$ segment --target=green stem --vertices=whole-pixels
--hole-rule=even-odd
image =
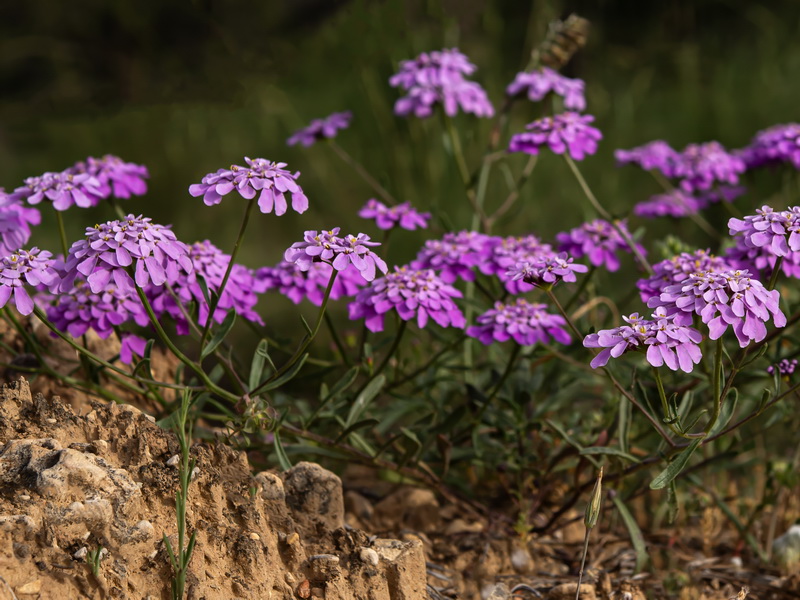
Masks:
[[[594,265],[590,265],[589,270],[583,278],[578,288],[575,292],[570,298],[567,302],[564,307],[566,311],[569,311],[573,304],[577,301],[588,285],[591,279],[597,270],[598,269]]]
[[[208,316],[201,338],[200,348],[203,348],[212,325],[215,312],[221,300],[224,290],[233,268],[247,227],[252,210],[256,204],[257,196],[254,196],[248,203],[230,258],[227,268],[216,294],[211,299]],[[214,292],[210,289],[209,292]]]
[[[344,346],[332,320],[328,312],[324,313],[324,319],[332,339],[340,354],[343,362],[345,366],[350,367],[352,363],[348,357]]]
[[[56,217],[62,249],[65,261],[67,259],[68,251],[69,247],[67,239],[65,225],[62,211],[55,210]]]
[[[782,256],[778,256],[776,260],[775,266],[773,268],[770,279],[768,283],[767,289],[771,291],[775,288],[779,274],[780,274],[783,258]]]
[[[334,282],[338,273],[337,269],[332,269],[332,271],[314,327],[310,334],[306,334],[303,341],[289,360],[271,376],[260,385],[249,393],[251,397],[257,395],[260,389],[281,376],[289,370],[300,358],[316,336],[320,328],[326,309]]]
[[[491,403],[500,391],[513,370],[521,350],[521,346],[515,342],[512,351],[505,368],[500,378],[491,391],[486,401],[475,417],[474,422],[479,423]]]
[[[716,340],[716,348],[714,358],[713,380],[712,384],[713,394],[713,413],[703,432],[706,436],[710,433],[717,421],[721,412],[721,407],[724,400],[723,394],[720,389],[721,387],[722,365],[722,357],[723,353],[722,338]],[[725,393],[727,392],[728,387],[726,384]]]
[[[446,129],[450,140],[454,158],[465,189],[466,196],[473,209],[473,229],[477,229],[476,224],[481,224],[485,230],[487,229],[488,219],[478,198],[472,185],[472,179],[466,161],[457,131],[450,117],[442,113]],[[481,169],[481,174],[479,178],[483,177],[484,170],[489,168],[485,162]]]
[[[118,199],[112,195],[108,199],[118,219],[123,220],[125,219],[127,215],[120,205]]]
[[[433,355],[426,363],[409,374],[403,376],[399,379],[392,382],[387,386],[387,390],[389,390],[399,386],[413,379],[424,372],[439,360],[439,358],[447,352],[452,350],[461,343],[468,338],[462,331],[456,339]]]
[[[354,396],[354,397],[358,397],[370,383],[382,373],[388,365],[391,359],[395,353],[404,334],[407,328],[407,321],[401,320],[391,346],[384,358],[378,367],[371,375],[367,381],[361,386]]]
[[[488,220],[489,228],[509,210],[510,210],[519,198],[521,193],[522,188],[529,178],[533,171],[537,163],[538,155],[531,155],[528,160],[516,183],[514,190],[511,191],[504,201],[492,214]]]
[[[334,141],[331,139],[328,143],[335,153],[359,175],[367,184],[371,186],[376,193],[382,197],[385,201],[391,205],[395,205],[398,203],[391,194],[374,178],[369,173],[364,166],[353,157]]]
[[[569,153],[565,152],[563,155],[568,165],[578,181],[584,193],[600,216],[610,224],[624,240],[640,265],[644,269],[651,275],[654,273],[652,267],[643,255],[632,238],[629,232],[619,225],[609,212],[602,206],[593,193]]]
[[[670,418],[670,411],[662,379],[658,367],[652,367],[653,372],[662,406],[665,420]],[[667,422],[669,429],[675,434],[681,437],[688,439],[699,437],[703,437],[703,434],[688,434],[684,432],[672,422]]]
[[[152,325],[163,342],[176,357],[196,374],[208,389],[232,402],[237,402],[239,397],[220,387],[210,379],[201,366],[197,364],[187,357],[174,343],[163,328],[142,288],[136,286],[137,293],[147,313]]]

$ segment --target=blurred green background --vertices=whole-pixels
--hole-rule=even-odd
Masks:
[[[311,119],[346,109],[354,111],[354,124],[338,140],[398,198],[424,209],[436,201],[457,228],[469,226],[469,216],[461,181],[443,146],[439,121],[395,118],[391,110],[398,93],[387,84],[399,61],[424,51],[457,46],[479,66],[475,79],[485,86],[497,108],[502,104],[504,88],[527,62],[532,48],[544,37],[549,21],[576,12],[592,21],[589,42],[563,72],[586,80],[588,106],[604,136],[599,152],[581,165],[600,200],[620,214],[659,190],[646,173],[614,167],[613,151],[661,137],[680,149],[688,142],[716,139],[731,148],[745,146],[756,131],[775,123],[798,120],[800,3],[795,0],[755,2],[749,0],[640,2],[636,1],[412,0],[294,0],[257,2],[80,0],[5,4],[0,10],[0,185],[12,190],[27,176],[65,168],[85,156],[112,153],[149,166],[149,194],[124,205],[173,226],[183,241],[208,238],[229,252],[245,205],[234,195],[211,209],[188,195],[187,188],[208,172],[252,156],[284,161],[298,171],[312,207],[305,215],[257,216],[248,234],[242,261],[253,267],[278,262],[285,247],[302,236],[302,230],[341,226],[344,231],[378,233],[355,214],[373,192],[322,143],[310,149],[285,146],[286,137]],[[580,189],[559,156],[544,154],[516,210],[495,232],[536,233],[547,239],[590,216]],[[463,116],[456,121],[473,163],[480,157],[491,122]],[[411,259],[426,235],[404,233],[393,237],[388,261],[398,263]],[[112,217],[111,212],[73,210],[67,216],[70,236],[77,237],[85,226]],[[541,110],[527,101],[514,108],[510,131],[518,131]],[[490,180],[487,204],[499,204],[508,192],[501,175]],[[745,205],[776,188],[768,175],[761,177]],[[41,246],[57,248],[48,213],[46,227],[34,241]],[[676,230],[674,222],[637,222],[648,226],[648,236]],[[509,161],[518,171],[525,158],[514,156]],[[725,214],[709,216],[721,228]],[[696,236],[689,221],[686,236]]]

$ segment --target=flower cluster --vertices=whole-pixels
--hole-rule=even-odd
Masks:
[[[481,257],[478,266],[481,272],[490,276],[497,276],[503,283],[507,291],[512,294],[517,294],[531,290],[533,286],[520,279],[515,279],[510,271],[518,264],[522,262],[543,259],[553,254],[552,248],[549,244],[543,243],[535,234],[525,236],[513,236],[502,238],[497,236],[487,237],[480,253]]]
[[[680,154],[675,150],[666,142],[662,140],[655,140],[644,145],[627,150],[620,149],[615,151],[615,157],[619,165],[632,164],[637,165],[646,170],[658,170],[668,177],[674,177],[676,165],[680,158]]]
[[[374,281],[370,285],[359,292],[349,307],[349,315],[352,320],[365,318],[365,325],[370,331],[378,332],[383,330],[384,315],[392,309],[396,310],[400,318],[406,321],[416,317],[417,326],[424,328],[430,318],[441,326],[462,328],[466,325],[465,317],[453,300],[462,296],[461,292],[449,285],[432,270],[415,270],[397,266],[394,271]]]
[[[743,219],[731,218],[728,223],[730,236],[740,236],[746,248],[763,248],[768,247],[770,253],[783,258],[790,253],[800,251],[800,206],[791,207],[784,211],[775,212],[771,207],[765,205],[760,209],[756,210],[756,215],[747,216]]]
[[[613,272],[619,269],[620,263],[616,253],[620,250],[631,252],[630,247],[617,230],[609,222],[598,219],[586,223],[567,232],[562,232],[556,235],[559,251],[567,253],[576,258],[587,256],[592,265],[597,267],[604,266],[608,270]],[[618,227],[627,233],[627,226],[625,220],[617,223]],[[644,256],[647,252],[641,245],[637,244],[637,250]]]
[[[84,161],[78,162],[66,172],[76,175],[87,174],[98,182],[97,191],[99,198],[129,198],[133,195],[144,195],[148,189],[145,180],[149,175],[146,166],[124,161],[115,155],[106,155],[101,158],[89,157]]]
[[[528,99],[535,102],[541,101],[551,92],[562,97],[564,101],[564,107],[571,110],[582,111],[587,107],[584,93],[585,85],[584,80],[568,78],[547,66],[532,72],[521,72],[517,74],[513,82],[507,86],[506,92],[509,97],[515,97],[527,94]]]
[[[321,262],[313,262],[309,264],[307,269],[303,270],[297,263],[282,261],[274,267],[263,267],[258,269],[255,274],[256,278],[267,291],[274,290],[287,297],[296,304],[307,298],[313,305],[322,306],[324,295],[332,273],[333,267],[327,263]],[[341,298],[355,296],[359,289],[365,285],[366,281],[356,268],[351,265],[338,272],[331,289],[330,300],[337,300]]]
[[[14,200],[0,188],[0,256],[5,256],[24,246],[31,237],[31,226],[37,226],[41,221],[41,216],[38,209],[27,206],[18,201]]]
[[[741,150],[739,155],[749,168],[753,168],[788,163],[792,164],[795,168],[800,169],[800,124],[796,123],[776,125],[757,133],[749,146]]]
[[[659,262],[652,265],[654,274],[648,278],[637,280],[637,285],[643,302],[647,303],[652,297],[658,297],[667,286],[678,284],[686,280],[690,274],[700,272],[719,272],[731,270],[733,266],[724,258],[710,254],[708,250],[697,250],[692,253],[684,252],[671,258]]]
[[[567,112],[551,117],[546,117],[535,121],[526,126],[527,132],[513,135],[509,143],[509,152],[522,152],[534,155],[538,154],[541,147],[548,146],[554,153],[561,154],[567,152],[575,160],[581,160],[587,155],[595,154],[597,147],[597,143],[602,137],[601,132],[589,124],[594,121],[594,117],[590,115],[582,115],[576,112]]]
[[[769,365],[766,370],[768,374],[772,375],[777,371],[779,375],[784,376],[792,375],[795,371],[798,365],[798,359],[783,359],[776,365]]]
[[[99,201],[102,195],[99,181],[88,173],[72,173],[68,171],[62,172],[47,172],[40,176],[26,178],[23,186],[16,188],[10,197],[13,201],[26,201],[33,206],[45,200],[51,201],[54,209],[62,212],[74,205],[84,208],[95,206]]]
[[[582,343],[587,348],[603,348],[591,362],[593,368],[605,366],[612,357],[616,358],[629,351],[645,351],[648,363],[655,367],[666,366],[674,371],[681,370],[689,374],[700,361],[703,355],[698,344],[702,341],[702,335],[696,330],[686,324],[678,323],[675,315],[669,315],[663,307],[658,307],[650,319],[644,319],[636,312],[624,318],[626,325],[587,335]]]
[[[427,228],[431,215],[430,213],[422,213],[413,208],[409,202],[406,202],[395,206],[389,207],[375,199],[370,199],[358,214],[361,218],[368,219],[374,219],[378,228],[384,230],[390,230],[398,226],[404,229],[413,230],[419,228],[423,229]]]
[[[144,288],[151,284],[155,286],[176,282],[181,268],[188,272],[193,269],[186,245],[176,239],[175,234],[167,227],[152,223],[152,219],[129,215],[123,220],[115,220],[86,229],[85,238],[74,243],[69,250],[65,267],[65,273],[58,287],[60,292],[71,292],[79,275],[85,277],[92,292],[99,293],[106,289],[110,282],[124,294],[135,294],[134,281],[128,271],[134,271],[135,285]]]
[[[192,184],[189,188],[190,194],[195,197],[202,196],[205,204],[209,206],[219,204],[224,196],[235,190],[245,199],[250,200],[258,196],[258,205],[262,213],[267,214],[274,211],[276,215],[283,215],[288,210],[285,194],[290,194],[292,209],[300,214],[308,209],[308,200],[296,181],[300,174],[299,172],[293,173],[285,169],[287,163],[274,163],[262,158],[251,159],[246,157],[247,167],[233,165],[228,169],[220,169],[215,173],[206,174],[199,184]]]
[[[284,258],[288,262],[297,263],[301,270],[307,270],[313,262],[326,262],[332,265],[337,271],[341,271],[351,264],[358,270],[366,281],[371,281],[375,278],[377,270],[386,273],[388,269],[386,264],[380,257],[370,250],[370,247],[379,246],[380,242],[372,242],[367,234],[359,233],[356,237],[351,234],[343,237],[338,237],[339,227],[329,231],[322,231],[310,230],[305,232],[303,240],[295,243],[285,251]]]
[[[466,334],[477,339],[486,345],[496,342],[503,342],[513,338],[519,344],[523,346],[530,346],[539,342],[546,344],[550,342],[551,338],[562,344],[569,344],[572,340],[564,328],[566,324],[565,319],[559,315],[548,313],[544,304],[532,304],[521,298],[514,302],[506,304],[499,302],[495,303],[494,307],[476,318],[477,324],[467,328]]]
[[[453,116],[460,110],[481,117],[492,117],[494,110],[483,88],[478,84],[465,78],[473,73],[477,68],[457,49],[445,49],[421,54],[416,59],[401,61],[399,72],[392,76],[389,81],[391,86],[401,88],[408,94],[395,102],[394,112],[399,116],[414,115],[421,118],[431,116],[435,105],[442,104],[446,115]]]
[[[338,131],[349,127],[353,114],[349,111],[339,112],[334,113],[322,119],[315,119],[306,127],[295,132],[287,141],[287,145],[291,146],[299,144],[305,147],[310,147],[319,140],[336,138]]]
[[[463,231],[456,233],[446,233],[441,240],[427,240],[410,266],[414,269],[432,269],[438,272],[444,282],[453,283],[459,278],[468,281],[474,280],[475,276],[474,270],[484,259],[485,246],[490,238],[484,234],[472,231]]]
[[[666,286],[659,296],[651,298],[648,302],[649,307],[663,306],[669,315],[674,315],[676,325],[691,325],[694,314],[698,314],[703,322],[708,325],[710,338],[715,340],[721,337],[728,327],[732,327],[741,347],[745,347],[752,341],[762,341],[766,336],[766,323],[771,315],[776,328],[785,326],[786,318],[779,306],[780,295],[776,290],[769,291],[757,280],[752,278],[748,271],[729,270],[718,272],[700,272],[692,273],[680,283]]]
[[[187,334],[190,329],[182,308],[194,302],[199,306],[197,321],[202,327],[207,324],[210,307],[206,301],[198,277],[203,278],[209,292],[218,293],[231,258],[207,240],[188,245],[188,255],[190,262],[190,269],[185,269],[182,264],[178,275],[167,290],[165,286],[148,288],[147,294],[155,312],[159,314],[165,313],[174,318],[178,334]],[[234,264],[219,300],[213,316],[214,321],[221,323],[229,310],[233,309],[238,315],[250,321],[262,324],[262,318],[253,310],[258,300],[257,293],[265,292],[266,286],[255,277],[253,270],[239,264]]]
[[[647,201],[636,204],[634,208],[634,214],[644,218],[654,218],[666,216],[676,217],[678,218],[696,214],[708,206],[708,202],[697,196],[689,194],[680,189],[675,189],[666,193],[653,196]]]
[[[715,184],[725,184],[736,185],[739,179],[739,175],[745,171],[745,163],[741,158],[730,153],[719,143],[714,141],[701,144],[690,144],[682,152],[673,172],[672,176],[681,179],[680,184],[681,188],[688,192],[711,189]]]
[[[527,261],[520,262],[508,271],[508,275],[515,281],[520,280],[531,285],[546,286],[552,286],[559,282],[573,282],[577,281],[575,273],[584,273],[588,271],[588,267],[582,264],[573,263],[573,258],[564,253],[559,254],[544,254]]]
[[[49,287],[57,283],[59,276],[55,268],[51,253],[34,247],[29,251],[19,250],[11,254],[0,258],[0,308],[6,306],[13,294],[13,302],[19,312],[24,315],[28,315],[33,312],[35,304],[25,286],[35,287],[42,285]]]

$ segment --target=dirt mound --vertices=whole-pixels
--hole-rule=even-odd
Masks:
[[[133,406],[95,403],[89,413],[78,416],[58,398],[32,397],[26,381],[0,391],[0,598],[168,598],[171,570],[162,537],[165,533],[176,544],[174,497],[178,485],[177,440]],[[425,559],[421,542],[378,539],[345,525],[342,489],[340,478],[312,463],[301,463],[280,476],[266,471],[253,477],[245,456],[223,445],[203,444],[192,447],[198,465],[191,485],[187,520],[198,537],[187,580],[188,597],[208,599],[255,598],[302,598],[398,600],[418,600],[426,597]],[[87,554],[101,547],[106,549],[97,578],[86,563]]]

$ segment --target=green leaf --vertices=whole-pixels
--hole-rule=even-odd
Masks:
[[[154,378],[151,371],[151,355],[155,340],[153,339],[149,339],[144,350],[143,357],[136,365],[131,376],[136,377],[140,371],[142,376],[147,379],[153,380]]]
[[[728,424],[733,416],[738,402],[739,396],[737,388],[731,388],[730,393],[731,391],[732,398],[726,398],[722,406],[716,423],[708,435],[712,436],[723,430]]]
[[[677,492],[677,486],[675,480],[674,480],[669,483],[667,494],[667,503],[668,511],[667,515],[669,524],[674,524],[677,518],[679,511],[679,506]]]
[[[220,344],[228,334],[235,323],[236,315],[235,309],[230,309],[225,318],[210,340],[202,350],[201,355],[201,360],[211,354]],[[212,319],[210,315],[208,319]]]
[[[300,315],[300,318],[304,328],[308,336],[313,337],[313,331],[304,316]]]
[[[364,390],[359,394],[352,405],[345,423],[345,428],[349,428],[354,423],[358,420],[371,401],[376,397],[386,383],[385,375],[381,374],[368,383]]]
[[[361,420],[355,423],[348,427],[341,433],[337,437],[334,444],[337,444],[343,440],[349,435],[353,432],[363,428],[377,424],[380,420],[373,418],[366,418],[368,419]]]
[[[640,528],[619,494],[615,494],[612,498],[613,502],[619,513],[628,531],[636,556],[636,573],[642,572],[649,559],[644,537]]]
[[[694,452],[703,440],[703,438],[696,438],[658,475],[652,481],[649,487],[652,489],[662,489],[668,485],[671,481],[675,479],[685,467]]]
[[[266,339],[262,339],[259,343],[253,356],[251,363],[250,373],[248,381],[248,389],[251,390],[255,389],[261,382],[262,377],[265,365],[268,355],[268,342]]]
[[[282,470],[286,471],[292,468],[292,465],[287,456],[280,439],[280,435],[277,429],[273,432],[274,446],[278,462]]]
[[[772,391],[765,388],[763,391],[758,407],[755,414],[761,414],[772,396]]]
[[[297,361],[286,373],[264,385],[259,390],[259,392],[265,392],[279,387],[286,383],[295,377],[305,363],[309,356],[309,353],[304,353]]]
[[[607,455],[619,457],[634,463],[639,463],[640,461],[634,456],[617,448],[597,446],[598,447],[587,447],[580,450],[580,454],[585,456],[588,455]]]
[[[359,367],[357,366],[352,367],[337,381],[326,395],[322,401],[323,403],[327,403],[329,401],[334,400],[354,383],[359,373]]]
[[[630,426],[631,406],[630,402],[625,396],[621,396],[619,404],[618,417],[618,436],[621,450],[626,453],[629,451],[629,446],[628,439],[630,432]]]
[[[210,307],[211,303],[211,294],[210,294],[207,282],[204,276],[198,273],[196,275],[196,280],[201,290],[202,295],[208,307]]]

